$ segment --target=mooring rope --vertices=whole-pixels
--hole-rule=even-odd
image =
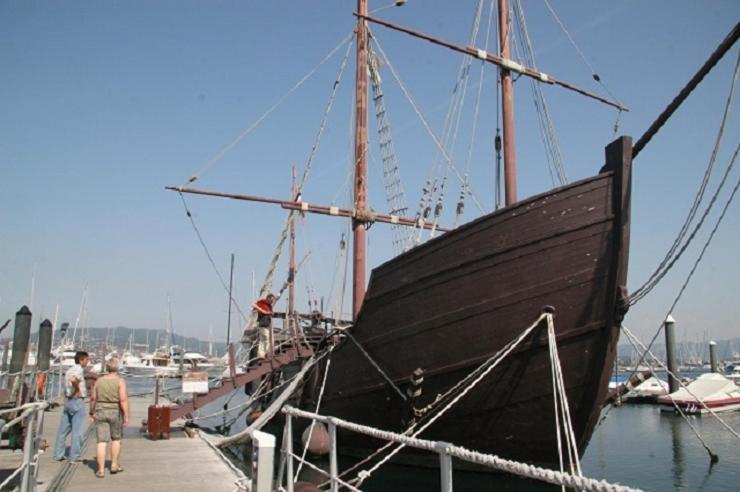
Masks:
[[[329,354],[327,359],[322,382],[314,412],[318,413],[325,389],[331,363],[331,353],[336,346],[335,344],[329,348]],[[295,474],[296,478],[296,482],[299,475],[306,456],[314,429],[315,421],[312,422],[309,428],[309,432],[304,446],[300,460],[300,463]]]
[[[419,427],[410,437],[416,437],[444,415],[467,394],[473,389],[515,349],[540,323],[544,319],[552,317],[552,313],[543,313],[536,321],[522,332],[513,344],[512,344],[498,357],[487,366],[475,379],[428,421]],[[367,471],[359,472],[358,477],[360,484],[376,470],[404,448],[405,444],[400,445]]]

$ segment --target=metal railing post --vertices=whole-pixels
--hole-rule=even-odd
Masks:
[[[287,477],[286,486],[287,492],[294,492],[294,482],[293,459],[292,455],[293,453],[292,416],[286,414],[285,431],[285,448]]]
[[[330,451],[330,476],[331,486],[330,490],[333,492],[338,492],[338,474],[337,451],[336,428],[335,423],[331,422],[328,424],[328,428]]]
[[[452,460],[451,456],[447,453],[448,443],[444,442],[438,442],[435,446],[438,450],[440,461],[440,474],[441,486],[440,490],[443,492],[453,492]]]
[[[30,469],[32,456],[35,454],[32,449],[34,441],[34,422],[37,409],[29,414],[26,429],[26,434],[24,442],[23,455],[23,461],[22,465],[24,469],[22,473],[20,492],[29,492],[32,490],[31,485],[31,471]],[[22,423],[17,424],[22,426]]]
[[[44,417],[45,413],[43,407],[38,410],[38,417],[33,444],[34,452],[35,457],[39,448],[39,444],[43,435]],[[33,477],[33,482],[35,486],[37,480],[39,467],[38,464],[38,458],[34,464]]]

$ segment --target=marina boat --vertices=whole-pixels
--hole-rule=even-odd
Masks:
[[[124,366],[126,375],[140,377],[176,377],[179,372],[179,366],[173,366],[171,363],[171,357],[169,353],[162,351],[156,351],[153,353],[140,355],[138,362],[134,357],[130,358]]]
[[[669,386],[667,382],[655,376],[652,376],[641,383],[623,397],[623,401],[628,401],[632,403],[651,402],[656,401],[658,397],[668,394],[669,390]]]
[[[736,383],[740,383],[740,359],[734,359],[725,364],[724,368],[725,376],[729,379]]]
[[[718,413],[740,410],[740,388],[733,381],[718,373],[705,373],[686,386],[668,395],[659,397],[657,402],[663,405],[662,411],[674,411],[674,402],[684,413],[697,415],[701,415],[709,412],[703,405]]]

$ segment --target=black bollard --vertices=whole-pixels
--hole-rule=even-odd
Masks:
[[[711,367],[711,373],[717,373],[719,372],[718,368],[718,364],[716,350],[716,341],[710,341],[709,344],[710,363]]]
[[[50,366],[50,359],[52,340],[52,323],[47,319],[41,323],[39,330],[37,353],[37,371],[47,371]]]
[[[14,334],[11,360],[9,370],[8,388],[15,392],[16,381],[26,362],[30,337],[31,319],[31,311],[24,304],[16,314]]]

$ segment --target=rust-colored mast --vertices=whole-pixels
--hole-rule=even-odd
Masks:
[[[354,190],[354,209],[364,211],[366,207],[367,139],[367,27],[365,19],[358,17],[356,32],[356,88],[355,97],[356,101],[355,116],[355,167]],[[365,295],[366,231],[364,222],[356,218],[353,222],[353,319],[356,319]],[[359,14],[364,16],[368,14],[367,0],[357,0],[357,10]]]
[[[513,107],[513,82],[511,70],[501,66],[500,71],[502,90],[502,96],[503,141],[504,159],[505,202],[507,206],[517,202],[515,135]],[[511,60],[511,53],[509,39],[509,25],[508,4],[507,0],[498,0],[500,55],[504,60]]]

